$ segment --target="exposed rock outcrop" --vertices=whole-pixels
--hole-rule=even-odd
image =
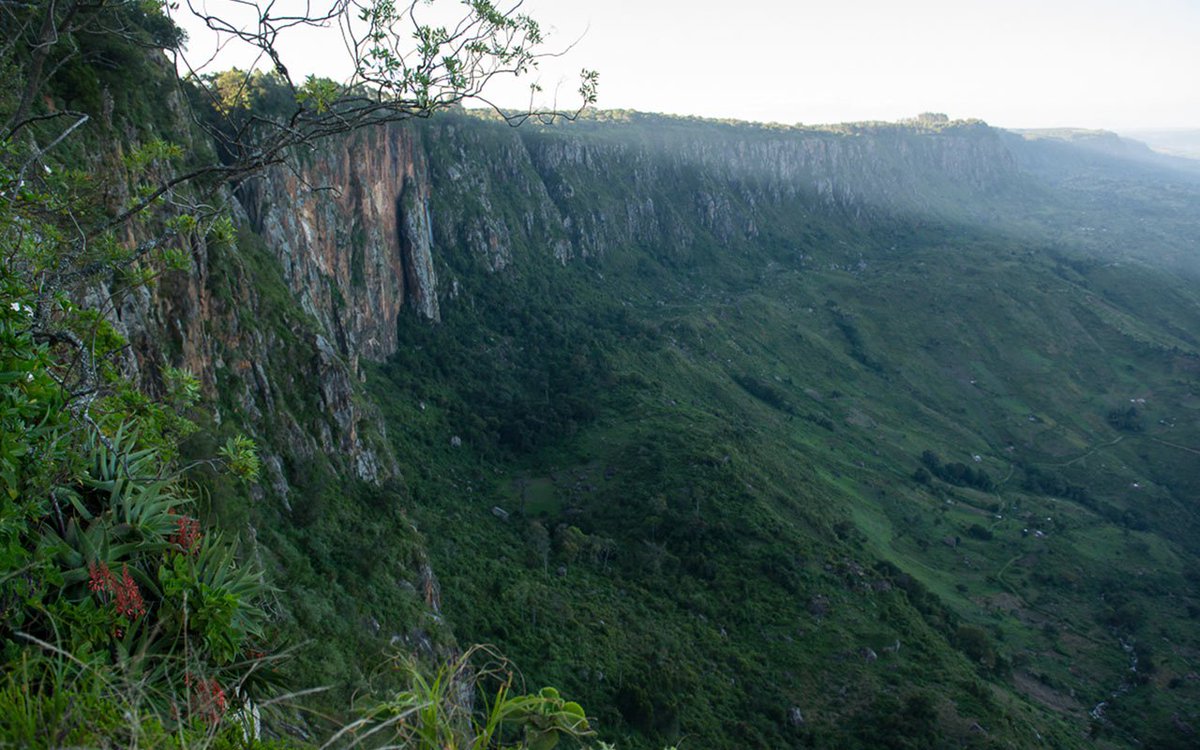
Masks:
[[[304,308],[322,326],[342,354],[381,360],[396,349],[396,319],[405,304],[430,321],[439,319],[429,206],[429,181],[419,129],[389,125],[325,143],[319,149],[287,165],[273,169],[243,185],[239,195],[253,225],[280,262],[286,283]]]

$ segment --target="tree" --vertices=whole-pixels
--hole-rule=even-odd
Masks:
[[[1115,409],[1110,411],[1107,415],[1107,422],[1115,429],[1126,432],[1140,432],[1144,430],[1144,426],[1141,414],[1135,406],[1131,406],[1125,409]]]
[[[559,54],[545,49],[546,38],[537,21],[520,11],[521,1],[504,8],[489,0],[467,0],[464,13],[449,25],[425,21],[425,12],[436,15],[445,2],[378,0],[328,0],[314,10],[296,16],[294,10],[276,10],[276,3],[229,0],[225,10],[241,9],[240,23],[207,11],[214,3],[201,4],[188,0],[187,9],[218,37],[220,45],[235,43],[254,50],[267,68],[214,74],[205,74],[176,50],[177,65],[192,72],[189,81],[222,119],[208,130],[227,153],[224,176],[235,179],[281,160],[296,146],[309,146],[321,138],[370,125],[422,117],[471,101],[487,104],[513,125],[531,118],[572,117],[579,112],[567,113],[537,105],[540,86],[531,83],[529,107],[517,112],[503,111],[486,97],[488,85],[498,77],[528,75],[544,58]],[[343,82],[310,76],[300,82],[291,74],[280,42],[291,30],[337,27],[352,74]],[[597,73],[581,70],[578,92],[581,108],[596,101]]]
[[[990,670],[996,666],[998,659],[990,638],[982,628],[970,625],[960,625],[955,632],[955,641],[961,651],[968,656],[970,660]]]

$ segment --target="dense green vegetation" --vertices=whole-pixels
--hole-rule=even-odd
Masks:
[[[180,219],[183,193],[127,230],[100,232],[76,265],[102,265],[103,309],[143,293],[165,301],[202,286],[209,309],[161,315],[200,318],[211,361],[170,322],[165,343],[132,342],[145,359],[138,389],[119,359],[130,341],[67,286],[50,298],[58,338],[46,338],[32,312],[48,298],[30,281],[56,272],[76,221],[95,225],[163,175],[214,155],[183,119],[152,105],[176,84],[139,46],[169,45],[174,37],[151,8],[119,3],[118,20],[139,30],[122,44],[97,33],[51,82],[54,104],[116,117],[39,157],[46,168],[20,186],[26,145],[4,143],[0,221],[6,260],[0,316],[0,625],[6,674],[0,690],[0,745],[271,745],[242,731],[254,703],[281,746],[368,736],[412,747],[546,746],[596,731],[623,747],[1193,747],[1200,714],[1199,508],[1200,312],[1191,253],[1200,187],[1187,173],[1063,150],[1069,143],[1005,141],[1023,167],[970,194],[935,164],[907,177],[923,192],[865,208],[798,192],[763,201],[755,174],[717,175],[678,155],[795,137],[888,144],[866,172],[896,173],[902,152],[944,137],[990,150],[1001,138],[981,124],[927,116],[903,125],[861,124],[820,131],[611,113],[518,133],[462,114],[413,129],[429,156],[432,214],[463,219],[436,225],[437,273],[455,284],[438,324],[402,314],[395,356],[362,366],[362,384],[288,287],[279,257],[252,228],[223,214]],[[537,184],[583,236],[652,199],[657,233],[562,263],[529,226],[540,194],[515,188],[476,193],[482,184]],[[356,478],[325,392],[342,380],[383,468],[378,482]],[[510,256],[500,271],[453,231],[484,215],[509,228]],[[570,172],[510,156],[555,147],[587,149],[601,167]],[[97,398],[79,409],[79,348],[68,334],[91,340]],[[168,229],[186,242],[133,258],[129,242]],[[757,201],[754,232],[729,232],[718,219]],[[451,167],[466,153],[478,162],[475,188],[458,188]],[[668,173],[671,190],[631,196],[644,172]],[[708,225],[689,224],[699,195],[713,207]],[[288,691],[327,686],[323,693],[270,704]],[[280,107],[278,85],[262,87],[262,107]],[[461,697],[466,683],[479,688],[474,712]],[[36,143],[60,131],[35,123]]]
[[[1059,217],[1041,218],[1033,228],[1015,215],[1011,234],[991,227],[921,226],[900,221],[849,231],[839,215],[818,213],[781,218],[777,236],[719,249],[632,247],[566,267],[536,262],[536,246],[506,275],[483,274],[449,244],[444,259],[470,303],[446,306],[441,326],[401,319],[402,352],[367,377],[396,445],[409,499],[443,586],[442,611],[460,637],[497,643],[535,674],[572,689],[633,744],[695,736],[714,746],[926,746],[1036,744],[1120,746],[1139,736],[1186,747],[1194,647],[1195,481],[1188,451],[1195,443],[1196,306],[1189,280],[1080,244],[1031,245],[1030,235],[1057,233]],[[1138,399],[1146,432],[1132,432],[1109,416]],[[1087,714],[1113,692],[1121,693],[1096,721]],[[660,211],[670,213],[672,196],[655,195]],[[1129,653],[1147,653],[1132,675]],[[1178,304],[1142,304],[1155,294]]]
[[[10,39],[1,76],[10,98],[0,110],[5,123],[0,143],[0,289],[0,385],[0,658],[5,666],[0,692],[0,743],[14,747],[161,744],[241,736],[247,702],[258,700],[278,682],[262,649],[268,584],[228,537],[200,521],[199,491],[179,457],[178,442],[198,428],[191,417],[202,393],[192,374],[167,366],[159,370],[156,399],[136,387],[121,360],[127,341],[101,307],[82,300],[77,289],[104,276],[111,282],[107,304],[120,304],[163,272],[186,265],[186,254],[175,244],[129,241],[159,234],[191,242],[228,243],[232,236],[228,218],[214,217],[207,223],[156,206],[133,221],[113,220],[167,172],[186,160],[180,148],[161,139],[175,123],[144,103],[171,84],[144,48],[177,43],[178,31],[155,7],[125,3],[79,10],[70,54],[43,53]],[[245,481],[258,475],[253,442],[235,432],[205,458],[209,466]],[[57,100],[30,102],[38,67],[45,71]],[[129,141],[113,149],[114,107],[127,117]],[[146,90],[111,90],[126,81],[113,71],[148,78]],[[14,33],[34,8],[5,10]],[[94,117],[101,128],[69,137]],[[118,36],[98,29],[105,21],[126,31]]]

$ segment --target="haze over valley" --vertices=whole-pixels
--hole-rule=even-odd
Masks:
[[[1,9],[0,92],[0,449],[0,745],[17,747],[472,748],[1193,748],[1200,742],[1200,134],[1200,101],[1174,77],[1196,52],[1181,41],[1198,22],[1190,3],[896,4],[634,6],[341,3],[332,6],[33,2]]]

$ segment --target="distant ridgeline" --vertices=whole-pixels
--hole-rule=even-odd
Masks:
[[[597,111],[569,123],[511,128],[470,111],[359,132],[321,145],[238,186],[230,197],[238,229],[231,244],[197,243],[190,264],[104,314],[131,345],[139,384],[154,392],[168,366],[193,373],[202,402],[183,455],[210,456],[225,433],[244,432],[259,444],[260,479],[245,488],[201,472],[209,519],[241,537],[276,589],[266,632],[298,653],[278,668],[298,686],[333,684],[321,707],[344,712],[354,694],[402,678],[377,668],[391,651],[443,662],[473,643],[489,643],[519,666],[529,686],[553,685],[586,708],[600,736],[625,748],[1195,747],[1200,741],[1200,284],[1196,284],[1200,183],[1192,163],[1157,155],[1110,134],[1014,133],[929,114],[898,124],[779,126]],[[154,126],[170,141],[191,137],[178,123]],[[118,127],[104,134],[109,149],[125,144]]]

